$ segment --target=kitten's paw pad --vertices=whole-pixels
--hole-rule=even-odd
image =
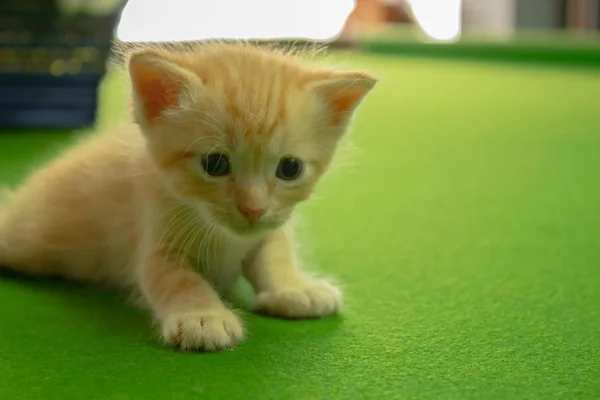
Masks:
[[[243,326],[239,318],[232,311],[225,309],[209,309],[191,312],[174,314],[168,317],[162,324],[162,334],[165,342],[186,351],[216,351],[234,347],[236,343],[242,340],[244,336],[244,331]]]
[[[342,296],[340,290],[328,283],[317,283],[298,289],[287,289],[275,292],[268,292],[257,294],[255,305],[255,310],[260,313],[285,318],[306,318],[323,317],[337,313],[340,309],[342,304]]]

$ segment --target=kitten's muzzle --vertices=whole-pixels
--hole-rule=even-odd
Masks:
[[[243,215],[246,220],[251,224],[256,222],[266,213],[266,209],[260,209],[245,207],[247,206],[238,205],[237,207],[239,212]]]

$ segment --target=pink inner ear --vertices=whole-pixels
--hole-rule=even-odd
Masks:
[[[365,90],[361,88],[355,88],[353,89],[347,89],[341,92],[329,94],[326,99],[331,108],[333,113],[332,118],[334,124],[339,124],[346,117],[348,113],[352,111],[360,100],[365,95]]]
[[[131,67],[132,79],[138,95],[143,104],[144,115],[148,121],[154,121],[161,116],[165,109],[176,106],[178,102],[178,96],[181,90],[182,83],[170,77],[158,68],[151,65],[143,64],[139,64]]]

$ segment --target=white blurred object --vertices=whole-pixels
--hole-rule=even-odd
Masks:
[[[107,16],[114,12],[122,4],[122,0],[55,0],[58,8],[61,13],[65,15],[84,14],[98,16]]]
[[[459,38],[461,31],[461,24],[462,0],[407,0],[410,6],[415,19],[425,34],[434,41],[453,41]]]
[[[510,35],[515,30],[516,8],[515,0],[463,0],[463,25],[464,29],[474,33],[480,33],[498,36]]]
[[[215,39],[255,39],[300,38],[315,40],[327,40],[337,37],[355,6],[355,0],[212,0],[168,0],[168,6],[162,2],[145,0],[129,0],[123,11],[117,33],[118,39],[122,41],[177,41]]]

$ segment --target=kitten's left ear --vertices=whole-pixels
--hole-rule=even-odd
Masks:
[[[152,125],[170,109],[181,107],[186,95],[190,96],[192,87],[203,85],[200,78],[192,72],[180,66],[176,62],[157,52],[149,51],[143,51],[133,55],[129,62],[129,71],[136,100],[136,118],[139,123]]]
[[[345,73],[338,73],[333,76],[325,79],[321,79],[311,83],[310,87],[325,104],[328,108],[331,116],[331,122],[335,125],[341,126],[345,124],[366,95],[370,92],[377,82],[376,78],[361,72],[347,72]]]

